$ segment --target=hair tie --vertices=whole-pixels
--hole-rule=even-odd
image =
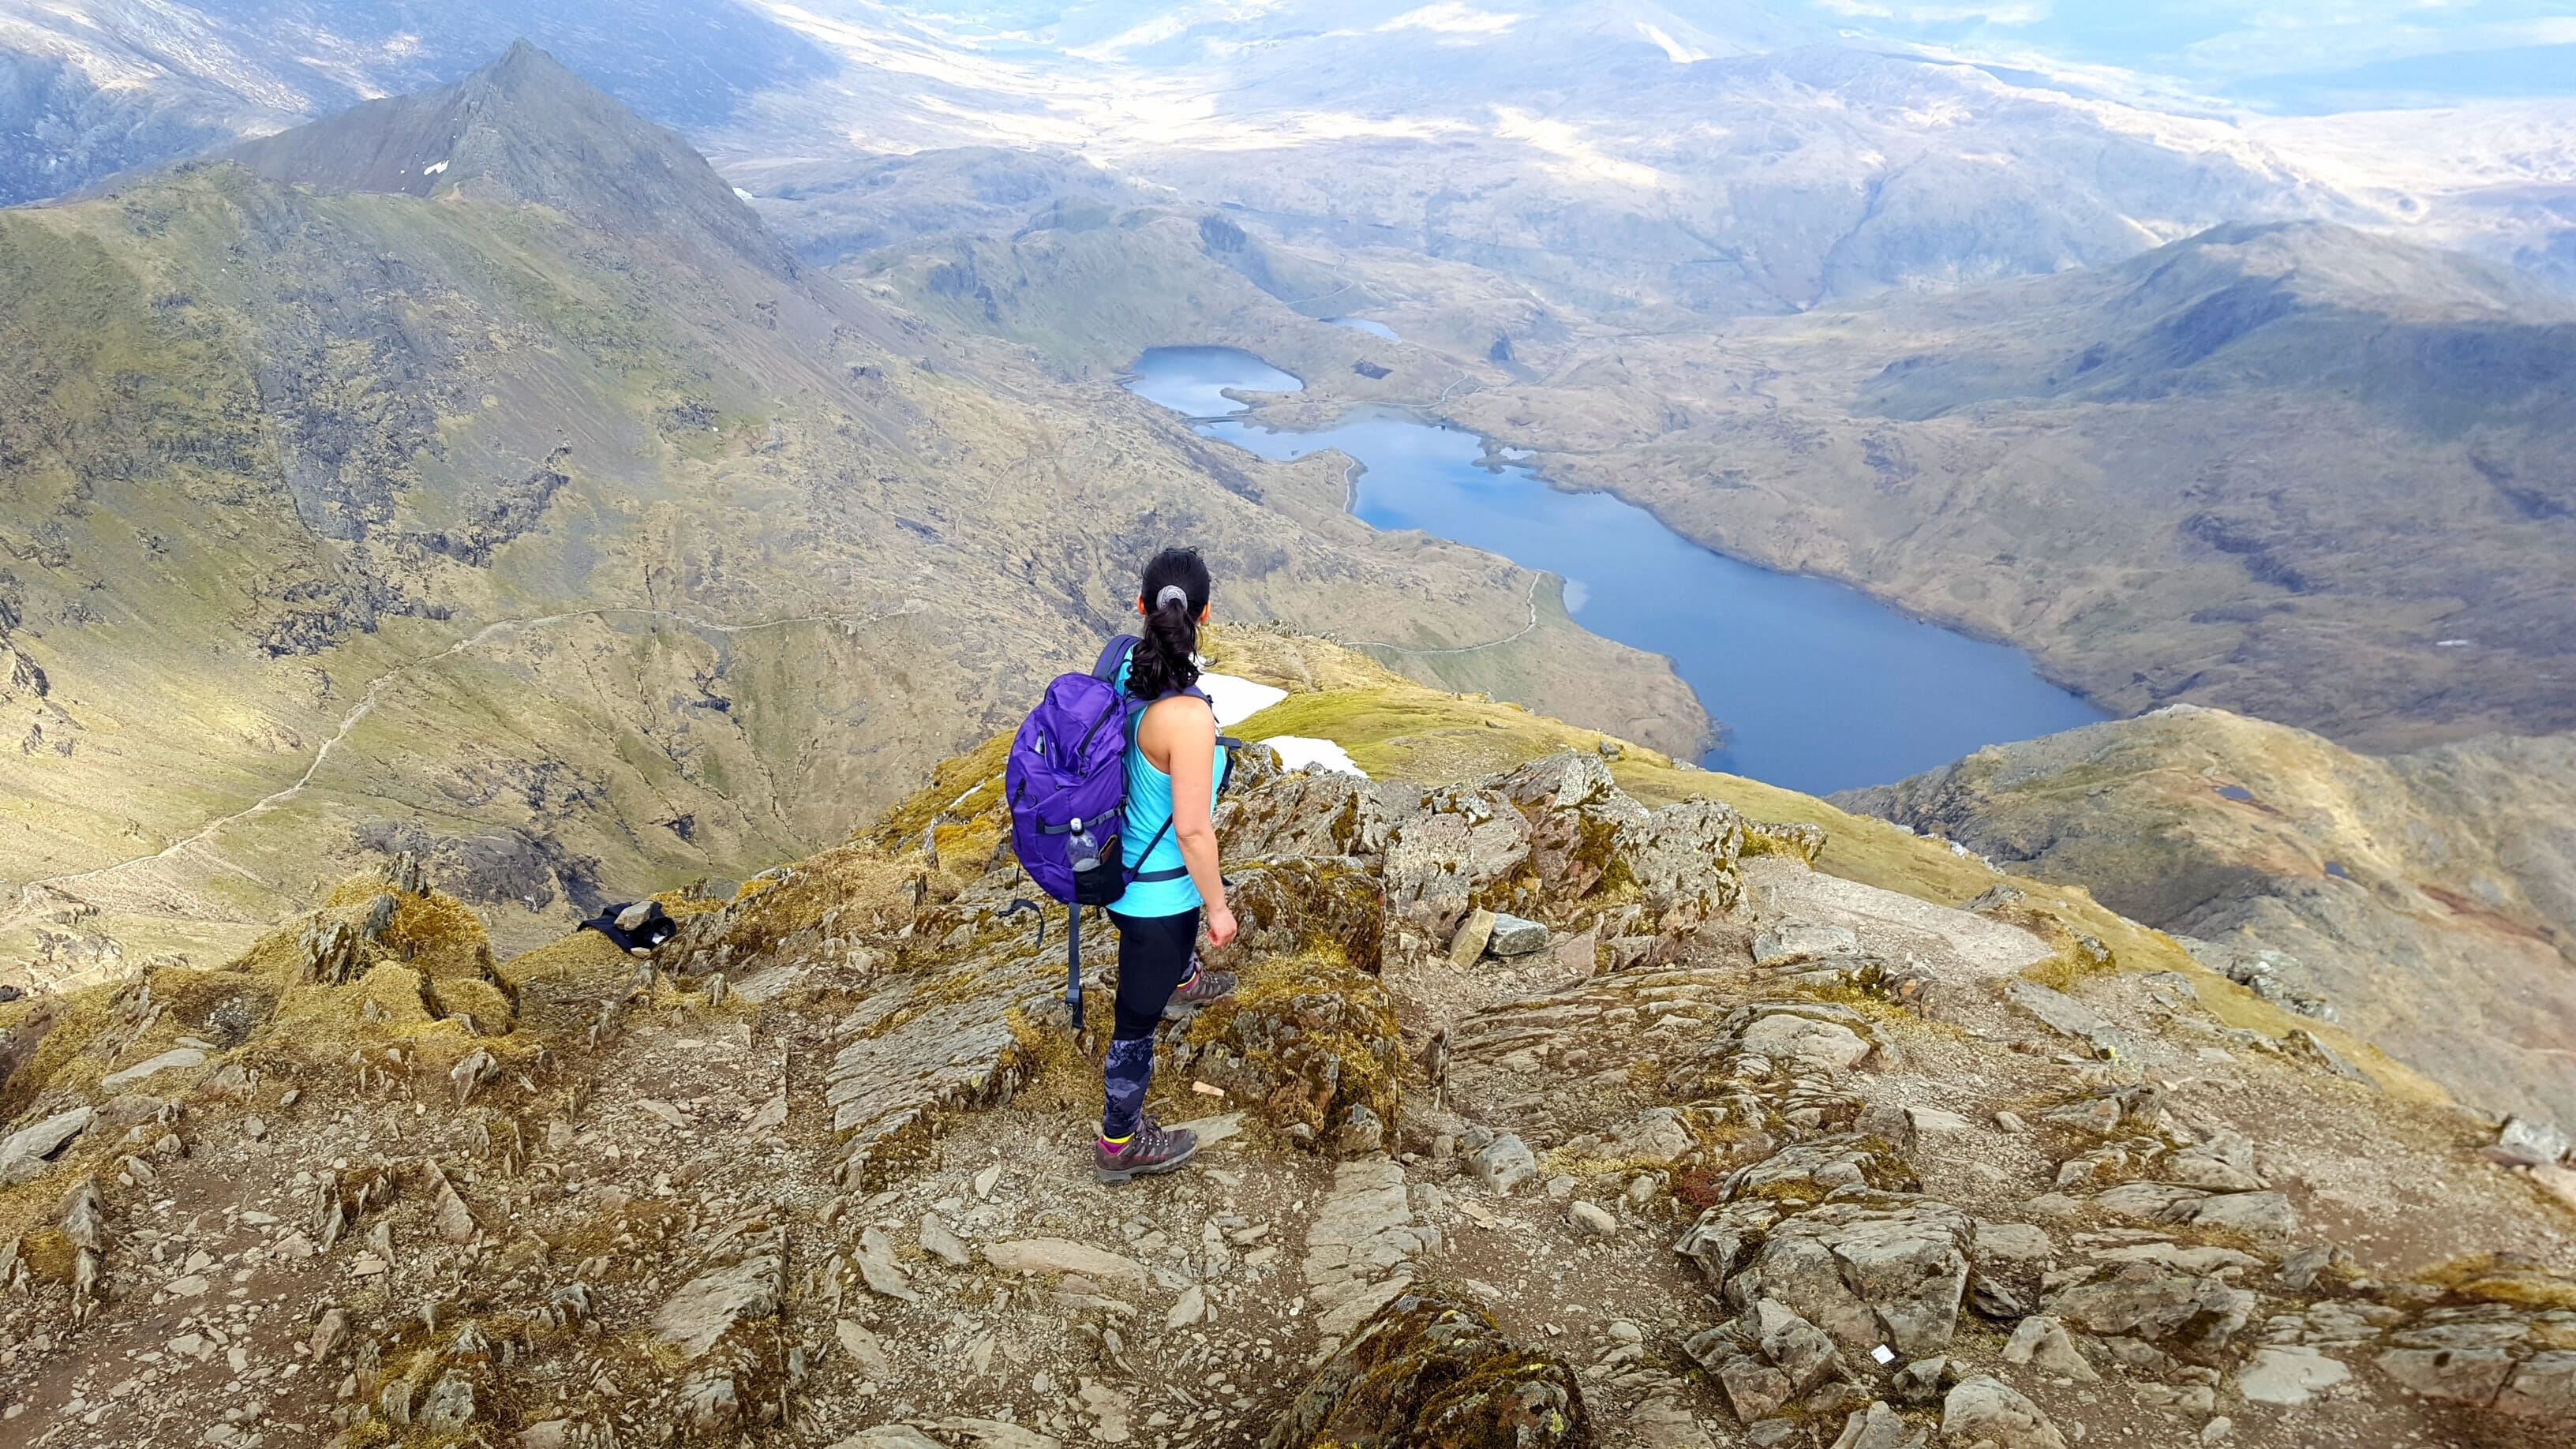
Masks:
[[[1188,601],[1188,596],[1185,589],[1177,585],[1167,585],[1157,593],[1155,606],[1158,611],[1163,608],[1177,603],[1186,608]]]

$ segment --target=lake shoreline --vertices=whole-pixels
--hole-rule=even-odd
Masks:
[[[1612,489],[1564,485],[1490,437],[1439,417],[1436,406],[1372,403],[1335,409],[1322,426],[1283,426],[1277,414],[1293,410],[1305,381],[1237,348],[1152,348],[1120,380],[1129,391],[1183,414],[1197,433],[1279,461],[1331,450],[1346,456],[1346,507],[1378,530],[1411,530],[1478,549],[1560,579],[1560,610],[1576,627],[1665,661],[1720,729],[1703,765],[1819,794],[1902,778],[1987,746],[2101,721],[2109,714],[2044,675],[2014,646],[1925,618],[1833,576],[1776,570],[1708,547]]]

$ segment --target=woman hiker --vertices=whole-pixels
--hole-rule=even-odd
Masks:
[[[1209,615],[1211,574],[1195,549],[1166,549],[1147,564],[1137,604],[1145,629],[1116,676],[1120,689],[1147,706],[1131,712],[1125,762],[1126,808],[1122,831],[1129,882],[1109,912],[1120,936],[1114,1032],[1104,1063],[1105,1107],[1094,1159],[1097,1179],[1110,1184],[1176,1169],[1196,1153],[1196,1136],[1186,1129],[1165,1129],[1142,1110],[1150,1085],[1157,1025],[1169,1006],[1201,1006],[1231,992],[1233,975],[1199,966],[1195,945],[1203,914],[1212,948],[1233,942],[1238,926],[1227,905],[1211,811],[1224,762],[1212,706],[1194,689],[1200,673],[1194,658],[1199,627]]]

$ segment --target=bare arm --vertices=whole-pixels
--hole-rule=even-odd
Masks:
[[[1211,944],[1221,946],[1231,943],[1237,929],[1225,897],[1216,835],[1212,823],[1216,726],[1212,711],[1200,700],[1186,697],[1156,703],[1149,712],[1141,738],[1149,760],[1162,756],[1157,762],[1172,779],[1173,833],[1190,877],[1204,900]]]

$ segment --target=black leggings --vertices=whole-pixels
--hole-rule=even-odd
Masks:
[[[1165,1006],[1190,972],[1200,912],[1196,907],[1180,914],[1152,917],[1111,916],[1120,933],[1119,978],[1115,1007],[1115,1030],[1103,1061],[1104,1105],[1101,1134],[1107,1142],[1125,1142],[1138,1128],[1152,1078],[1155,1033]]]
[[[1189,977],[1202,910],[1196,907],[1172,916],[1134,917],[1110,913],[1120,935],[1114,1040],[1133,1040],[1152,1036],[1174,991]]]

